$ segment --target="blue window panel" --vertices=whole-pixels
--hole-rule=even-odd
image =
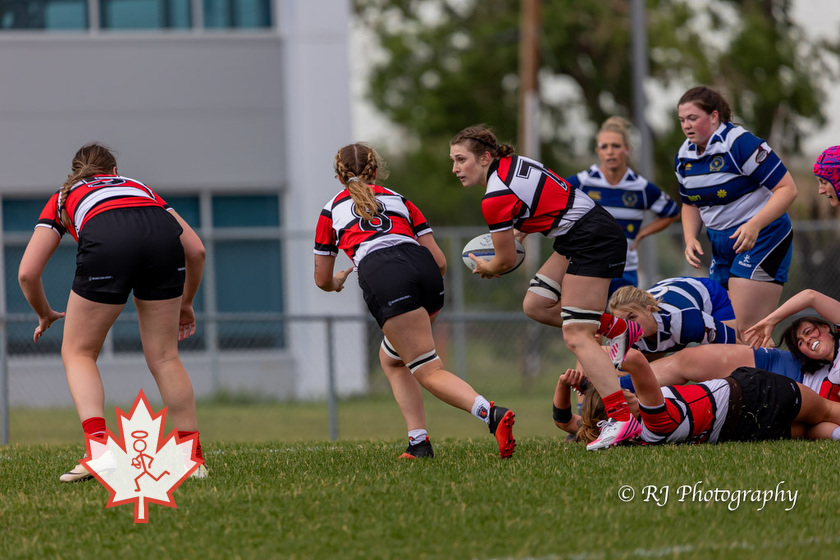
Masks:
[[[194,229],[200,228],[202,224],[200,210],[200,205],[198,197],[192,196],[170,196],[163,192],[159,192],[160,196]]]
[[[253,29],[270,28],[272,24],[271,19],[271,0],[204,0],[204,13],[205,27],[211,29]]]
[[[100,25],[104,29],[191,29],[190,0],[100,0]]]
[[[37,316],[28,303],[19,287],[17,278],[19,265],[25,248],[21,246],[6,246],[4,255],[6,291],[6,303],[8,312],[12,314],[26,314],[31,318],[19,321],[9,321],[8,326],[8,348],[10,354],[27,354],[60,353],[64,322],[60,320],[55,322],[44,334],[36,346],[32,339],[34,330],[38,323]],[[65,311],[75,271],[76,245],[62,243],[50,259],[42,276],[45,292],[52,308],[59,311]]]
[[[88,27],[87,12],[87,0],[47,0],[36,2],[28,0],[5,0],[0,2],[0,29],[33,30],[84,30]]]
[[[87,0],[52,0],[45,3],[45,23],[44,28],[48,30],[77,30],[82,31],[87,29],[89,25],[88,21]]]
[[[282,312],[284,308],[281,269],[281,253],[278,241],[221,241],[215,243],[215,270],[217,286],[217,308],[219,312],[248,313]],[[282,321],[264,321],[224,321],[219,326],[219,347],[223,349],[278,348],[286,347]]]
[[[217,228],[248,227],[276,227],[280,225],[278,195],[256,195],[252,196],[213,196],[213,226]]]
[[[38,221],[41,212],[46,204],[48,197],[53,193],[48,193],[44,197],[36,199],[4,199],[2,211],[3,221],[3,231],[8,232],[32,232]]]

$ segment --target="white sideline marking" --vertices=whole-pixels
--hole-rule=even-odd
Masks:
[[[815,537],[803,540],[783,541],[765,541],[757,544],[744,541],[729,543],[701,545],[678,545],[667,547],[651,549],[637,548],[625,554],[630,557],[646,558],[667,557],[677,557],[683,554],[695,554],[699,552],[714,551],[733,551],[742,550],[757,551],[767,549],[775,549],[790,545],[801,546],[810,546],[824,544],[840,544],[840,537],[819,538]],[[535,557],[527,556],[524,560],[594,560],[606,558],[606,554],[602,552],[584,552],[570,554]],[[486,560],[505,560],[502,558],[489,558]]]

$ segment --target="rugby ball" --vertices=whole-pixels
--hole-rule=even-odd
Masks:
[[[475,270],[475,262],[468,256],[471,254],[478,258],[488,261],[492,260],[495,255],[495,252],[490,233],[485,233],[470,240],[464,247],[462,251],[462,258],[466,266],[471,270]],[[524,247],[519,241],[515,239],[517,257],[515,266],[504,274],[510,273],[521,265],[525,258],[525,251]]]

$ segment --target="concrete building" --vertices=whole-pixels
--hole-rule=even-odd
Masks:
[[[42,206],[67,176],[74,151],[89,141],[101,141],[116,151],[120,172],[154,187],[198,231],[209,251],[204,280],[197,302],[200,334],[183,346],[182,354],[199,396],[219,390],[304,399],[323,397],[327,392],[329,363],[332,357],[339,393],[350,394],[367,389],[366,323],[342,320],[334,325],[332,351],[328,351],[328,327],[312,316],[363,316],[364,308],[354,281],[340,295],[321,293],[312,281],[312,241],[317,213],[338,188],[331,165],[337,148],[352,141],[348,36],[350,1],[344,0],[44,0],[0,3],[0,191],[4,269],[0,312],[8,317],[5,353],[10,405],[63,405],[71,403],[60,359],[61,322],[34,345],[31,339],[37,319],[24,300],[15,279],[19,260]],[[109,401],[132,401],[140,386],[154,399],[158,393],[143,361],[135,319],[115,324],[100,361]],[[67,236],[44,276],[53,308],[63,310],[73,275],[75,244]]]

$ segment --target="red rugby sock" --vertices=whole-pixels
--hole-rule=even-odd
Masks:
[[[101,417],[92,417],[82,421],[82,426],[84,434],[94,439],[97,439],[104,442],[106,438],[106,426],[105,419]]]
[[[604,403],[606,412],[608,417],[613,418],[617,421],[624,422],[630,420],[630,411],[629,406],[625,398],[622,390],[620,390],[603,398],[602,399]]]
[[[195,441],[196,439],[196,457],[203,460],[203,455],[201,446],[199,438],[199,431],[180,431],[180,429],[177,433],[180,438],[185,438],[190,436],[194,434],[196,436]]]

